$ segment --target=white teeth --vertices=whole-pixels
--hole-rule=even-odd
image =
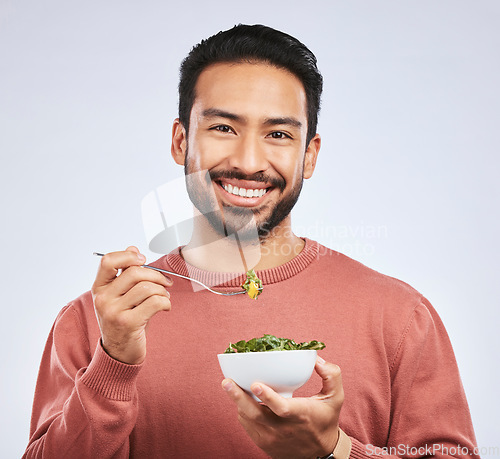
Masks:
[[[250,198],[253,197],[259,197],[263,196],[266,192],[266,188],[260,189],[251,189],[239,188],[236,186],[232,186],[231,184],[225,185],[224,183],[223,187],[226,191],[234,195]]]

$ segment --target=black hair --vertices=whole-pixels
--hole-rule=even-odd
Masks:
[[[194,47],[183,61],[180,68],[179,99],[179,118],[184,127],[188,132],[190,114],[195,98],[195,87],[199,76],[203,70],[212,64],[223,62],[264,62],[287,70],[299,78],[303,85],[305,90],[307,101],[308,126],[306,144],[313,138],[316,132],[323,82],[322,77],[317,67],[317,60],[313,53],[297,39],[285,33],[263,25],[247,25],[239,24],[231,29],[220,32],[202,41]]]

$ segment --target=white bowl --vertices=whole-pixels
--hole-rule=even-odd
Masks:
[[[313,371],[317,355],[317,350],[286,350],[284,351],[252,352],[244,353],[218,354],[219,363],[224,376],[233,380],[256,400],[260,401],[250,390],[251,385],[256,382],[263,382],[285,398],[290,398],[294,392],[308,381]]]

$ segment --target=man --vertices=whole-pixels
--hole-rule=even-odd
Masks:
[[[188,191],[197,211],[191,241],[153,264],[227,291],[239,290],[246,269],[254,267],[265,288],[256,304],[245,295],[220,297],[205,290],[194,292],[188,280],[172,280],[158,272],[140,267],[146,260],[135,247],[103,256],[93,288],[63,309],[56,320],[43,355],[35,396],[30,440],[25,457],[159,457],[258,458],[368,457],[383,452],[401,456],[472,455],[475,441],[468,408],[451,346],[441,321],[427,300],[406,284],[373,271],[344,256],[292,233],[290,212],[300,193],[303,179],[312,177],[321,143],[316,128],[322,84],[314,55],[294,38],[265,26],[239,26],[205,40],[193,49],[181,66],[179,117],[173,124],[172,157],[185,168]],[[222,380],[216,357],[230,342],[262,336],[265,332],[302,341],[318,339],[328,344],[315,364],[316,376],[292,399],[285,399],[263,384],[253,384],[252,390],[264,403],[257,403],[231,380]]]

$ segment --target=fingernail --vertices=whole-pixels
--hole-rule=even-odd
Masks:
[[[224,381],[222,385],[224,390],[227,391],[231,390],[232,386],[232,385],[231,381]]]
[[[170,293],[167,289],[166,291],[167,297],[170,298]]]
[[[259,396],[258,395],[262,394],[262,386],[258,385],[254,385],[253,387],[252,385],[252,391],[255,395]]]
[[[318,356],[317,355],[317,359],[320,364],[324,364],[325,362],[325,361],[322,357]]]
[[[145,256],[141,254],[137,254],[137,257],[140,262],[143,263],[146,261],[146,257]]]

